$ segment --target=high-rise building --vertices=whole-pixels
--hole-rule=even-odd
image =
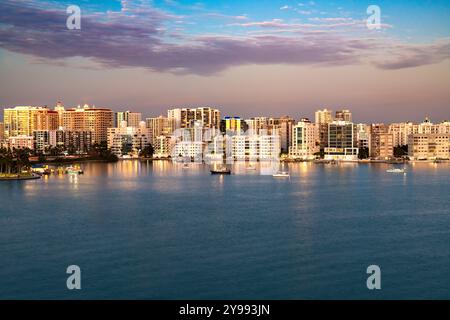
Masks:
[[[266,135],[267,134],[271,135],[277,133],[280,137],[280,144],[282,153],[289,153],[289,148],[292,144],[292,128],[295,122],[293,118],[286,116],[282,117],[256,117],[245,120],[245,122],[251,134],[260,134],[261,130],[264,130]]]
[[[174,132],[175,128],[175,126],[174,119],[165,117],[161,115],[162,116],[151,118],[147,118],[146,121],[146,126],[150,131],[152,138],[152,144],[156,143],[156,140],[161,136],[169,136]]]
[[[55,113],[56,111],[58,115],[58,124],[57,129],[58,129],[63,126],[63,117],[65,109],[65,108],[61,101],[58,101],[54,109]]]
[[[364,148],[366,148],[370,150],[370,145],[371,129],[371,125],[365,124],[357,124],[357,145],[359,149]]]
[[[374,159],[385,160],[393,157],[394,153],[394,139],[393,134],[389,133],[389,126],[382,124],[372,124],[371,127],[370,157]]]
[[[324,110],[319,110],[315,112],[315,122],[318,126],[319,130],[319,134],[320,148],[322,150],[327,147],[328,143],[328,131],[329,123],[333,122],[332,111],[327,109],[322,109]]]
[[[230,117],[228,116],[221,120],[220,129],[220,131],[224,134],[229,133],[233,133],[240,134],[241,130],[245,132],[246,131],[245,126],[245,122],[240,119],[242,118],[238,117]]]
[[[347,109],[342,109],[344,110],[340,110],[336,111],[335,118],[336,121],[343,121],[352,122],[352,115],[351,111]]]
[[[140,151],[151,144],[151,137],[150,130],[146,127],[145,122],[141,122],[138,127],[127,127],[126,121],[122,121],[122,126],[119,128],[107,128],[108,144],[108,149],[112,149],[110,151],[118,156],[130,155],[131,156],[137,157]]]
[[[334,121],[329,124],[328,133],[328,146],[325,150],[325,160],[348,160],[350,161],[357,160],[358,154],[358,150],[356,138],[356,125],[351,122],[343,121]]]
[[[408,154],[411,160],[429,160],[450,159],[450,134],[413,134],[409,135],[408,140]]]
[[[91,107],[85,104],[82,108],[80,107],[68,109],[63,113],[63,129],[70,131],[92,131],[92,142],[93,144],[107,141],[107,129],[114,127],[114,113],[111,109]]]
[[[332,112],[332,111],[325,108],[326,109],[318,110],[315,113],[315,123],[318,124],[327,124],[327,125],[333,121]]]
[[[137,112],[126,111],[124,112],[117,112],[116,115],[116,128],[120,128],[123,121],[127,122],[127,127],[135,127],[137,128],[142,120],[142,114]]]
[[[319,128],[319,124],[313,123],[307,118],[302,118],[297,124],[293,126],[293,134],[292,145],[290,148],[289,156],[293,159],[310,160],[316,158],[315,154],[320,151]]]
[[[197,108],[177,108],[168,110],[168,118],[174,120],[175,129],[182,128],[192,128],[195,122],[200,121],[200,122],[204,128],[211,128],[220,129],[220,110],[209,107],[199,107]]]
[[[21,135],[28,136],[32,136],[34,130],[55,130],[58,126],[58,114],[56,111],[50,110],[45,107],[23,106],[16,106],[18,107],[4,109],[4,131],[5,139]]]

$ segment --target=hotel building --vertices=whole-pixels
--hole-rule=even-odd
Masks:
[[[108,138],[108,128],[112,128],[114,125],[114,113],[112,110],[104,108],[89,107],[87,104],[82,107],[74,108],[66,110],[63,115],[63,126],[65,130],[72,131],[92,131],[92,143],[99,143],[106,142]]]
[[[450,133],[434,134],[429,133],[427,134],[413,134],[409,135],[408,140],[408,154],[411,160],[431,160],[446,159],[450,159]]]
[[[325,160],[336,160],[353,161],[358,159],[358,150],[356,138],[356,125],[350,122],[344,121],[334,121],[328,125],[328,147],[325,148]]]
[[[290,158],[294,159],[305,160],[311,160],[316,158],[316,153],[320,152],[320,144],[319,129],[319,125],[315,123],[311,123],[309,119],[304,118],[293,126],[293,139],[289,154]]]

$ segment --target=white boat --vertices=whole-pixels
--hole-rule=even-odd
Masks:
[[[82,174],[85,172],[79,167],[81,166],[76,165],[75,166],[71,166],[67,167],[66,168],[65,170],[67,174]]]
[[[286,178],[290,177],[290,174],[288,172],[284,171],[279,171],[281,172],[277,172],[273,174],[273,177],[280,178]]]
[[[184,163],[182,167],[184,169],[189,169],[189,164],[188,163]]]
[[[250,164],[247,168],[246,166],[246,170],[251,171],[255,171],[256,169],[256,167],[251,165]]]
[[[390,169],[386,170],[386,172],[391,173],[401,173],[406,174],[406,169],[401,169],[397,168],[395,169]]]

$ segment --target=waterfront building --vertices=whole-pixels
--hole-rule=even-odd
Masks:
[[[341,121],[352,122],[352,115],[351,111],[347,109],[342,109],[344,110],[340,110],[336,111],[335,118],[336,121]]]
[[[316,124],[319,128],[319,133],[320,149],[323,149],[322,150],[327,147],[328,143],[328,130],[329,124],[333,121],[332,112],[332,111],[325,108],[326,109],[316,111],[315,114],[315,122]]]
[[[86,154],[91,150],[93,142],[92,141],[92,135],[93,135],[91,131],[73,131],[65,130],[59,129],[61,130],[49,131],[49,142],[50,146],[54,147],[58,147],[71,154]]]
[[[200,122],[204,128],[211,128],[220,129],[220,111],[217,109],[209,107],[200,107],[196,108],[177,108],[168,110],[168,118],[173,120],[175,129],[184,128],[192,128],[195,122]]]
[[[408,139],[409,135],[414,134],[450,134],[450,121],[443,121],[438,124],[433,124],[428,117],[420,124],[415,124],[411,122],[398,123],[394,123],[389,125],[389,133],[393,134],[394,147],[400,146],[408,144]]]
[[[124,112],[117,112],[116,115],[115,124],[116,122],[116,127],[120,128],[123,121],[127,122],[127,127],[139,127],[139,125],[142,120],[142,114],[137,112],[126,111]]]
[[[108,135],[108,128],[112,128],[114,125],[114,113],[111,109],[91,107],[87,104],[82,107],[72,108],[65,111],[63,115],[63,129],[70,131],[92,131],[92,142],[100,144],[107,141]]]
[[[343,121],[334,121],[329,124],[328,131],[328,147],[325,148],[325,160],[339,160],[352,161],[357,160],[358,156],[358,149],[356,141],[356,125],[351,122]]]
[[[450,134],[440,134],[422,133],[420,134],[413,134],[409,135],[408,140],[408,154],[411,160],[431,160],[446,159],[450,159]]]
[[[154,143],[153,145],[154,151],[153,157],[157,158],[166,158],[171,156],[172,145],[172,141],[171,137],[162,135],[153,139]]]
[[[263,128],[258,134],[254,134],[250,129],[246,134],[232,136],[230,145],[226,146],[232,150],[227,150],[227,154],[231,160],[240,160],[263,161],[278,160],[281,151],[280,136],[275,130],[269,133]]]
[[[389,133],[389,126],[382,124],[372,124],[371,127],[370,153],[370,158],[380,160],[386,160],[394,157],[394,141],[393,134]]]
[[[155,144],[157,138],[158,140],[160,136],[167,136],[165,137],[172,135],[175,129],[175,124],[174,119],[166,117],[162,116],[157,117],[149,118],[146,119],[146,126],[150,131],[151,135],[153,138],[152,143]]]
[[[28,149],[33,150],[34,148],[34,140],[33,136],[19,135],[18,136],[14,136],[10,137],[7,139],[8,143],[8,147],[11,149]]]
[[[357,124],[357,145],[359,149],[365,148],[370,149],[370,145],[371,141],[370,142],[371,134],[371,125],[365,124]]]
[[[280,142],[281,152],[286,154],[289,153],[289,148],[292,144],[292,128],[295,121],[291,117],[287,116],[277,117],[255,117],[245,120],[248,130],[252,134],[258,134],[262,131],[269,135],[278,134],[280,138]]]
[[[123,121],[120,128],[115,128],[115,127],[107,129],[107,145],[111,152],[118,156],[123,156],[128,155],[134,157],[139,156],[140,151],[151,144],[152,138],[150,133],[150,129],[146,128],[145,122],[140,123],[139,127],[127,127],[127,122]]]
[[[293,126],[293,136],[292,145],[290,148],[289,157],[293,159],[308,160],[316,159],[316,155],[320,150],[319,124],[313,123],[307,118],[302,118],[297,124]]]
[[[56,111],[50,110],[45,107],[23,106],[16,106],[18,107],[4,109],[4,133],[5,139],[17,136],[32,136],[34,130],[54,130],[58,128],[58,114]]]
[[[45,153],[47,149],[51,146],[50,143],[50,131],[48,130],[37,130],[33,131],[33,136],[34,150],[37,152],[41,153]]]

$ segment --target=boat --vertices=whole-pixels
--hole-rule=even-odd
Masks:
[[[83,174],[84,172],[85,171],[81,170],[80,166],[76,165],[77,166],[72,166],[66,167],[65,171],[66,171],[67,174]]]
[[[246,166],[246,170],[251,171],[255,171],[256,169],[256,167],[251,165],[250,164],[247,168]]]
[[[394,169],[390,169],[386,170],[386,172],[391,173],[401,173],[406,174],[406,170],[405,168],[401,169],[400,168],[396,168]]]
[[[278,178],[289,178],[290,176],[290,174],[288,172],[284,171],[280,171],[275,173],[274,172],[273,177]]]
[[[184,163],[182,167],[184,169],[189,169],[189,164],[188,163]]]
[[[212,175],[216,174],[217,176],[217,174],[224,175],[230,175],[231,173],[231,169],[230,169],[226,167],[222,167],[215,169],[211,169],[210,171]]]
[[[36,174],[41,175],[49,175],[53,172],[52,171],[48,166],[49,165],[34,165],[31,167],[31,171]]]

